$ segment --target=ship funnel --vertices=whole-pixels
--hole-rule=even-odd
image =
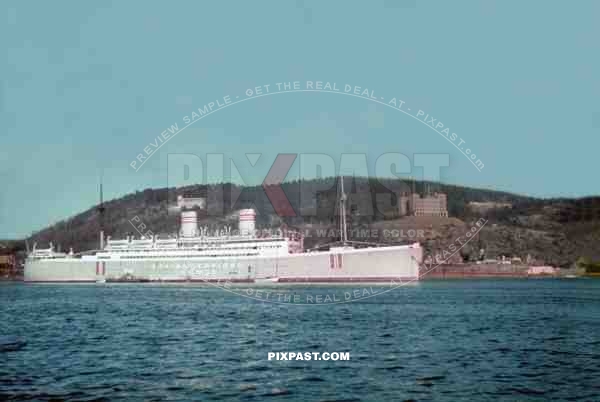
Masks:
[[[254,234],[255,228],[255,222],[256,214],[253,209],[243,209],[239,211],[239,230],[241,235],[250,235]]]
[[[194,211],[183,211],[181,214],[181,235],[184,237],[193,237],[198,235],[197,213]]]

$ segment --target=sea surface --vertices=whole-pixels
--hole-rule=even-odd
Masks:
[[[538,401],[553,400],[600,401],[600,279],[500,280],[427,281],[349,303],[301,305],[257,301],[210,286],[130,284],[61,285],[0,284],[0,400],[119,400],[370,401]],[[268,352],[350,352],[350,361],[268,361]],[[339,298],[362,287],[317,287],[289,286],[276,288],[276,292],[302,296],[335,295]]]

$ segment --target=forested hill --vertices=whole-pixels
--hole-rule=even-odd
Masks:
[[[532,251],[535,256],[546,250],[535,249],[536,245],[553,249],[546,261],[565,266],[580,257],[596,258],[600,228],[600,198],[570,199],[539,199],[503,192],[436,183],[356,178],[345,178],[345,191],[349,194],[348,207],[351,223],[355,227],[369,227],[384,221],[388,224],[400,223],[396,195],[414,189],[419,193],[438,191],[447,194],[449,215],[453,218],[440,228],[449,237],[457,229],[456,222],[471,222],[482,216],[490,221],[485,230],[505,233],[498,240],[493,233],[488,233],[489,249],[510,254],[516,247],[520,253]],[[170,234],[178,232],[178,212],[168,210],[176,201],[178,195],[207,194],[209,215],[202,218],[200,223],[215,226],[227,224],[237,227],[236,210],[251,207],[257,209],[257,226],[262,227],[277,227],[283,224],[297,228],[316,227],[334,228],[336,224],[337,179],[332,178],[298,182],[285,182],[282,188],[297,217],[278,217],[262,186],[242,187],[229,184],[208,187],[199,185],[174,189],[145,189],[105,203],[104,226],[106,234],[115,238],[140,235],[133,226],[141,222],[156,234]],[[28,240],[45,247],[50,241],[65,250],[72,246],[75,250],[97,249],[100,226],[98,211],[95,207],[33,234]],[[509,204],[509,207],[478,210],[472,207],[471,202]],[[506,240],[515,234],[519,233],[520,246]],[[275,208],[282,208],[288,202],[282,196]],[[432,247],[444,247],[443,240],[438,240]],[[533,249],[528,250],[528,241]]]

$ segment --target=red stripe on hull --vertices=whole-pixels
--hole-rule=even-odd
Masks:
[[[339,254],[333,255],[335,254],[330,254],[330,268],[333,269],[342,269],[343,267],[343,255]]]
[[[228,279],[224,278],[222,279],[208,279],[204,280],[200,279],[171,279],[161,280],[139,279],[128,280],[112,279],[107,279],[106,282],[115,283],[227,283],[252,283],[255,281],[252,279]]]
[[[290,277],[288,278],[279,278],[272,283],[368,283],[383,282],[387,283],[394,281],[399,285],[403,282],[414,281],[419,279],[416,277],[317,277],[313,278],[297,277]],[[172,279],[160,280],[138,279],[130,280],[108,279],[105,282],[116,283],[226,283],[256,283],[254,279],[232,279],[224,278],[222,279],[209,279],[205,280],[199,279]],[[96,280],[26,280],[25,283],[96,283]]]
[[[96,283],[96,280],[25,280],[22,282],[27,283],[49,283],[47,284],[56,283]]]
[[[449,279],[462,278],[466,279],[471,278],[521,278],[529,276],[525,273],[463,273],[427,273],[421,276],[422,279]]]
[[[277,283],[348,283],[383,282],[388,283],[393,281],[399,284],[403,282],[418,280],[418,277],[312,277],[314,278],[306,277],[290,277],[286,278],[278,278]]]

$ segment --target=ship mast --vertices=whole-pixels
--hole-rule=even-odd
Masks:
[[[103,184],[102,182],[103,180],[101,175],[100,186],[100,201],[99,205],[97,209],[99,214],[100,238],[100,245],[99,243],[100,248],[98,249],[103,250],[104,248],[104,214],[105,208],[103,202]]]
[[[341,218],[340,222],[341,226],[341,238],[343,246],[347,246],[347,237],[346,214],[346,209],[345,207],[346,195],[344,192],[344,178],[345,177],[341,176],[341,187],[340,206],[340,210]]]

